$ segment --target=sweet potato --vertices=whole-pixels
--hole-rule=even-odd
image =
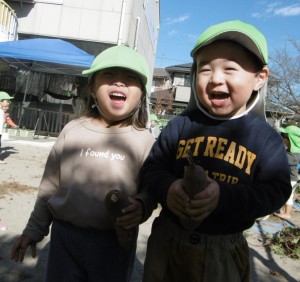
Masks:
[[[131,203],[128,198],[128,197],[124,191],[118,190],[113,190],[109,192],[108,192],[105,198],[105,202],[106,208],[108,212],[113,219],[116,222],[116,218],[122,215],[122,209],[130,205]],[[134,235],[134,231],[132,230],[127,230],[115,224],[115,228],[118,240],[120,245],[123,249],[127,251],[130,249],[131,241],[133,239]]]
[[[201,166],[193,164],[194,163],[189,163],[189,165],[185,166],[184,170],[183,187],[185,191],[190,198],[193,198],[195,194],[196,194],[202,191],[206,188],[207,184],[207,177],[204,170]]]
[[[201,166],[195,164],[190,153],[189,152],[188,161],[188,165],[184,167],[183,188],[188,196],[192,199],[194,195],[204,190],[208,184],[207,181],[207,177],[204,170]],[[192,230],[194,229],[201,224],[201,222],[190,219],[186,220],[181,220],[181,224],[185,230]]]
[[[115,219],[116,218],[122,215],[122,209],[130,205],[131,203],[128,198],[128,197],[124,191],[120,190],[110,190],[112,191],[108,192],[105,198],[105,202],[106,208],[111,216]]]

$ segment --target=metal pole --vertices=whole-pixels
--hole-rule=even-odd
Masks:
[[[26,83],[24,94],[23,101],[22,101],[20,113],[19,118],[19,124],[20,128],[22,126],[21,123],[23,118],[24,112],[24,108],[27,94],[28,90],[29,81],[31,73],[31,71],[29,71],[28,74],[27,78]]]

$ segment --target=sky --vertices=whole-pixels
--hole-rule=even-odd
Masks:
[[[202,32],[210,26],[225,21],[234,20],[238,19],[253,25],[259,29],[266,37],[268,45],[269,56],[275,55],[279,51],[285,48],[290,52],[295,52],[290,40],[300,42],[300,0],[284,0],[280,1],[260,0],[160,0],[160,24],[155,67],[162,68],[179,64],[183,64],[192,62],[190,52]]]

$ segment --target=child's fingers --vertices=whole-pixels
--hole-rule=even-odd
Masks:
[[[31,246],[32,257],[35,258],[36,256],[36,244],[34,243],[32,243]]]
[[[138,225],[142,222],[142,215],[133,215],[135,216],[131,216],[121,217],[117,218],[116,223],[119,226],[123,227],[125,229],[130,229]]]
[[[17,249],[13,248],[13,250],[11,252],[11,259],[15,261],[16,262],[20,261],[19,260],[19,251]]]
[[[143,215],[143,213],[141,211],[137,210],[136,211],[129,213],[126,214],[117,218],[116,219],[116,223],[119,224],[123,224],[129,222],[131,222],[137,220],[141,220]]]
[[[36,257],[36,242],[31,241],[31,239],[25,235],[21,235],[15,243],[11,251],[11,259],[16,261],[17,262],[23,262],[26,252],[28,246],[31,245],[32,255],[32,257]]]
[[[186,201],[184,201],[180,198],[173,198],[169,197],[167,201],[168,208],[176,215],[180,218],[183,219],[188,218],[189,216],[186,211],[186,210],[189,205],[190,204]]]
[[[201,222],[202,221],[209,216],[210,213],[208,212],[204,212],[196,216],[191,216],[190,219],[194,220],[192,221],[197,221]]]
[[[197,208],[188,208],[186,209],[186,213],[187,213],[189,217],[195,218],[200,217],[209,210],[207,210],[207,207],[206,207],[201,207]]]
[[[121,225],[117,225],[119,226],[126,230],[129,230],[133,228],[138,226],[138,225],[142,222],[138,220],[134,220],[134,221],[126,223],[127,224]]]
[[[189,199],[185,192],[184,191],[182,185],[182,179],[178,179],[171,184],[168,191],[167,198],[167,205],[170,210],[175,214],[181,218],[181,217],[185,217],[185,210],[189,205]]]
[[[128,197],[130,198],[129,199],[132,204],[131,204],[126,207],[122,209],[122,213],[124,214],[134,212],[135,210],[142,209],[142,204],[138,201],[133,198]]]
[[[141,223],[143,218],[143,213],[142,204],[140,203],[135,203],[131,205],[129,205],[131,206],[123,210],[124,214],[116,219],[116,223],[118,226],[122,226],[123,228],[128,229],[133,227]]]
[[[17,262],[22,262],[24,258],[24,256],[26,252],[27,247],[26,242],[24,236],[20,236],[13,246],[12,250],[11,251],[11,259],[16,261]]]
[[[23,262],[26,252],[26,249],[28,248],[22,249],[24,248],[20,248],[19,253],[19,261],[22,262]]]
[[[194,195],[193,199],[200,200],[209,199],[213,198],[217,196],[218,197],[219,188],[219,184],[215,181],[211,179],[209,179],[209,183],[208,185],[203,191],[198,193]]]
[[[191,217],[198,220],[199,219],[203,219],[216,209],[218,202],[218,197],[213,198],[215,199],[209,199],[209,198],[202,200],[191,200],[190,203],[190,207],[186,208],[186,213]]]
[[[16,262],[23,262],[25,256],[26,250],[28,248],[24,247],[26,248],[17,247],[19,248],[14,249],[11,255],[11,259],[15,261]]]

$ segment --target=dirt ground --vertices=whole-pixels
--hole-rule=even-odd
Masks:
[[[37,258],[31,258],[28,251],[24,262],[21,264],[10,260],[10,250],[15,239],[22,231],[33,208],[38,187],[43,171],[46,160],[50,150],[55,141],[55,138],[45,139],[41,137],[39,139],[25,138],[15,138],[2,141],[2,146],[5,151],[2,156],[5,158],[6,164],[0,164],[0,223],[5,225],[0,232],[0,282],[41,282],[44,273],[49,242],[49,236],[38,244]],[[300,274],[299,269],[300,261],[289,258],[276,255],[268,250],[265,245],[265,236],[266,232],[274,232],[290,225],[300,226],[300,210],[295,208],[292,215],[290,223],[272,215],[268,220],[258,222],[250,229],[246,231],[248,241],[250,248],[252,269],[251,276],[251,281],[254,282],[260,281],[267,282],[285,281],[300,282]],[[158,214],[159,210],[156,210],[151,218],[145,223],[141,225],[139,234],[137,256],[133,275],[132,282],[137,282],[141,281],[147,241],[150,232],[153,219]]]

